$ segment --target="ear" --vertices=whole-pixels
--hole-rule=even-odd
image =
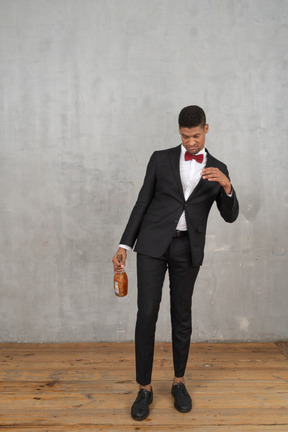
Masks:
[[[207,124],[204,126],[204,130],[205,134],[207,134],[209,130],[209,124]]]

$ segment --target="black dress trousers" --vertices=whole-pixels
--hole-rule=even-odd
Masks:
[[[192,328],[191,317],[192,297],[194,286],[200,267],[192,267],[190,249],[188,235],[177,238],[174,236],[165,254],[159,258],[154,258],[137,253],[138,310],[135,334],[136,366],[136,380],[141,385],[146,385],[150,384],[153,364],[155,333],[158,313],[162,295],[162,288],[167,268],[168,268],[170,284],[170,307],[172,330],[173,359],[175,376],[180,377],[184,376],[188,358]]]

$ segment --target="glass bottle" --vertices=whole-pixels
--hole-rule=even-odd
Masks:
[[[114,276],[114,291],[116,296],[123,297],[127,295],[128,289],[128,278],[126,273],[123,269],[120,273],[115,273]],[[122,260],[122,255],[118,253],[117,257],[119,264]]]

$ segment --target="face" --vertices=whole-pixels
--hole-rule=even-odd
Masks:
[[[191,128],[181,127],[179,129],[180,136],[181,134],[182,143],[185,148],[190,154],[194,155],[196,154],[204,148],[205,144],[205,140],[206,134],[207,134],[209,129],[209,125],[207,123],[204,127],[204,129],[200,126],[195,127]]]

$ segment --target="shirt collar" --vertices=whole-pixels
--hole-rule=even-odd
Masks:
[[[184,146],[183,145],[182,143],[181,146],[181,156],[185,157],[184,156],[186,152],[186,150]],[[199,155],[201,154],[205,155],[205,147],[195,155]]]

